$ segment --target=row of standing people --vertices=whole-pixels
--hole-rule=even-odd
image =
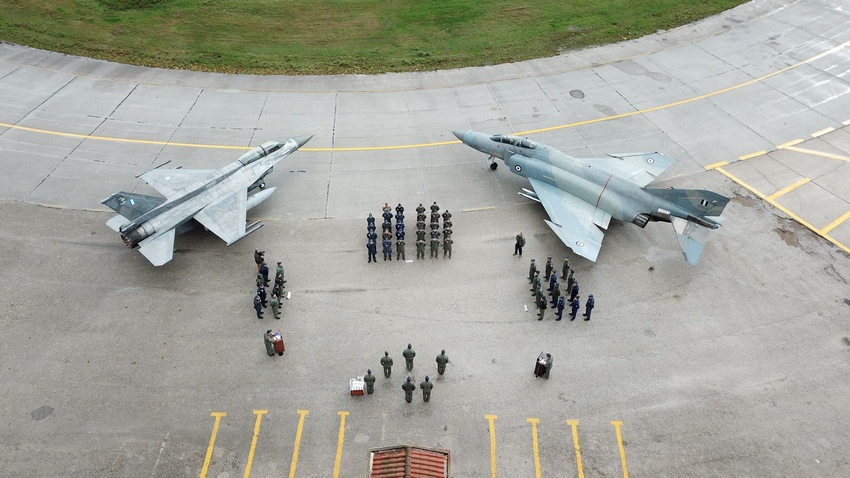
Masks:
[[[395,232],[396,244],[396,260],[406,260],[405,247],[405,240],[404,207],[399,203],[395,209],[396,213],[393,217],[391,206],[385,202],[382,215],[384,220],[382,224],[381,242],[384,261],[392,261],[393,232],[392,217],[396,218]],[[451,213],[447,210],[440,215],[440,209],[436,202],[431,205],[430,242],[431,258],[439,258],[440,237],[442,236],[443,258],[451,258],[453,241],[452,236],[452,230]],[[417,259],[424,259],[425,255],[426,220],[425,208],[421,202],[417,209],[417,239],[415,243],[417,251]],[[367,243],[368,263],[377,262],[377,242],[378,236],[376,232],[375,217],[370,213],[367,218]],[[441,234],[439,220],[441,216],[443,220],[443,229]]]
[[[264,313],[262,309],[271,306],[275,319],[280,319],[280,309],[282,305],[283,290],[287,281],[284,278],[285,271],[281,261],[277,261],[277,266],[275,272],[275,281],[272,289],[271,300],[268,300],[268,294],[266,289],[269,285],[269,269],[264,257],[265,252],[255,249],[254,258],[258,270],[256,279],[257,291],[253,301],[253,306],[256,312],[258,319],[262,319]]]
[[[569,259],[565,257],[560,277],[567,277],[565,291],[562,295],[560,288],[561,284],[558,280],[558,273],[555,269],[550,255],[547,260],[544,270],[544,280],[548,281],[548,294],[551,298],[551,303],[546,297],[543,291],[544,285],[540,277],[540,272],[537,268],[535,259],[531,259],[528,276],[529,282],[532,286],[530,290],[535,298],[535,304],[539,310],[538,320],[543,320],[547,305],[551,305],[555,310],[556,321],[562,320],[564,308],[569,304],[571,312],[571,321],[574,321],[581,306],[579,291],[580,287],[574,270],[570,268]],[[584,320],[589,322],[595,303],[595,297],[590,293],[585,304]]]

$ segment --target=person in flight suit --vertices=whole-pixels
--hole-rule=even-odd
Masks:
[[[416,225],[418,230],[425,230],[426,228],[426,224],[423,217],[423,219],[417,221]]]
[[[433,258],[439,258],[438,251],[440,242],[438,238],[432,238],[430,242],[430,257]]]
[[[404,210],[404,207],[399,203],[395,209],[396,213],[403,214]]]
[[[450,228],[453,226],[453,222],[450,220],[446,221],[444,221],[443,226],[445,228]]]
[[[391,262],[392,258],[392,242],[390,238],[385,238],[382,243],[383,260],[387,262],[388,258]]]
[[[541,282],[540,275],[539,271],[535,271],[534,276],[532,280],[532,289],[530,289],[530,290],[535,292],[541,289]]]
[[[534,277],[537,272],[535,261],[535,259],[531,259],[530,263],[528,277],[530,285],[532,282],[533,284]]]
[[[570,271],[570,262],[568,257],[565,257],[562,269],[561,278],[562,279],[568,276],[568,272]]]
[[[432,221],[430,224],[430,229],[433,231],[438,231],[440,228],[439,222],[437,221]]]
[[[263,312],[262,309],[262,304],[259,296],[255,294],[255,297],[253,301],[253,306],[256,311],[258,319],[262,319]]]
[[[416,231],[417,236],[417,240],[424,240],[426,235],[426,232],[424,228],[422,229],[417,229],[417,233]]]
[[[569,274],[567,281],[567,286],[565,290],[567,291],[571,291],[572,290],[572,286],[574,285],[576,281],[575,277],[574,270],[570,269]]]
[[[364,381],[366,385],[366,390],[367,394],[373,394],[374,390],[374,384],[376,380],[375,376],[372,374],[371,369],[367,369],[367,373],[364,377]]]
[[[270,329],[265,332],[263,338],[264,338],[264,342],[267,353],[270,357],[275,355],[273,344],[271,338],[272,330]]]
[[[584,321],[589,321],[591,316],[592,311],[595,306],[595,300],[593,294],[589,294],[587,301],[585,305],[586,309],[586,313],[582,315],[585,317]]]
[[[367,244],[368,259],[368,263],[371,263],[374,259],[375,263],[377,262],[376,255],[376,244],[375,240],[370,239]]]
[[[408,344],[407,348],[403,351],[403,355],[405,359],[406,363],[406,367],[408,371],[411,371],[413,367],[413,361],[416,354],[411,344]]]
[[[539,311],[539,316],[538,320],[540,321],[544,319],[545,310],[547,307],[547,302],[545,298],[541,295],[539,299],[538,305]]]
[[[284,280],[285,278],[284,268],[282,265],[282,261],[278,261],[277,263],[276,272],[276,277],[280,276],[282,283],[281,281],[281,285],[284,289],[286,287],[282,285],[288,281]],[[374,232],[374,227],[373,230]]]
[[[397,260],[406,260],[405,253],[405,242],[402,235],[400,239],[396,241]]]
[[[421,389],[422,389],[424,402],[429,402],[431,392],[433,388],[433,383],[429,381],[429,376],[426,375],[425,380],[419,384]]]
[[[450,238],[453,233],[453,232],[451,228],[444,228],[443,231],[443,235],[444,239],[446,238]]]
[[[426,210],[426,209],[421,202],[418,207],[416,209],[417,214],[422,215]]]
[[[560,283],[557,281],[555,281],[554,286],[551,292],[552,300],[552,304],[550,304],[554,307],[557,304],[558,300],[561,295],[560,288]]]
[[[412,403],[412,394],[416,387],[411,381],[411,377],[409,375],[404,383],[403,382],[402,388],[405,393],[405,399],[408,403]]]
[[[420,260],[420,258],[424,260],[424,257],[426,242],[421,238],[416,241],[417,254],[416,258]]]
[[[551,260],[551,256],[547,258],[547,261],[545,265],[545,276],[544,276],[546,280],[549,280],[551,273],[553,269],[553,265]]]
[[[280,315],[280,302],[279,297],[275,294],[273,294],[270,303],[272,310],[274,318],[279,320],[281,318]]]
[[[390,378],[393,361],[388,355],[388,351],[385,351],[385,356],[381,358],[380,362],[383,368],[385,378]]]
[[[430,216],[430,221],[432,224],[436,222],[437,223],[439,223],[439,213],[433,212],[432,212]]]
[[[440,209],[436,202],[432,202],[434,203],[430,206],[430,210],[432,213],[438,213]]]
[[[523,237],[522,232],[519,232],[516,237],[515,247],[515,251],[513,255],[518,255],[520,258],[522,255],[522,248],[525,246],[526,242],[525,238]]]
[[[439,375],[443,375],[445,371],[446,365],[448,363],[449,359],[446,354],[445,350],[443,349],[440,354],[436,357],[437,369]]]
[[[447,237],[443,242],[443,246],[444,256],[442,257],[446,258],[446,254],[448,254],[448,258],[451,259],[452,255],[452,248],[453,240],[451,237]]]
[[[452,216],[448,209],[446,210],[445,210],[441,216],[442,217],[444,222],[450,220]]]
[[[269,268],[266,262],[265,261],[261,263],[260,273],[263,279],[263,283],[265,287],[269,285]]]

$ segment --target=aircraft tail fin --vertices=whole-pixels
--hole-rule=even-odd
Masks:
[[[671,223],[676,234],[685,260],[690,264],[695,266],[699,260],[709,233],[711,228],[699,224],[682,218],[675,217],[671,217]]]
[[[119,214],[132,221],[152,210],[165,202],[164,198],[132,193],[121,191],[102,201],[103,204],[109,207]]]
[[[720,216],[730,199],[717,193],[706,190],[651,188],[643,188],[646,192],[652,195],[671,202],[685,209],[697,217],[705,218],[707,216]]]

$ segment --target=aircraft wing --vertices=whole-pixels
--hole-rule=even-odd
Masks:
[[[159,266],[163,265],[171,260],[173,256],[175,233],[175,229],[172,229],[156,237],[145,239],[139,244],[141,253],[155,266]]]
[[[170,199],[186,188],[195,184],[207,182],[212,179],[217,171],[215,170],[193,169],[153,169],[142,174],[139,177],[152,187],[169,199]]]
[[[596,261],[604,235],[603,229],[607,229],[611,218],[610,214],[556,187],[534,179],[529,179],[530,183],[552,221],[545,221],[561,240],[576,253],[592,261]]]
[[[223,197],[211,203],[199,211],[193,218],[230,245],[246,235],[247,191],[243,190]]]
[[[629,153],[609,154],[607,158],[598,158],[588,159],[584,161],[603,163],[614,174],[622,178],[632,182],[641,187],[645,186],[656,179],[662,173],[673,164],[676,160],[661,153]]]

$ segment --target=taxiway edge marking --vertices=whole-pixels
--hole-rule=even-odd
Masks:
[[[214,424],[204,462],[200,474],[200,478],[206,478],[206,476],[211,459],[218,430],[221,418],[226,416],[226,412],[212,412],[211,414],[214,418]]]
[[[343,449],[346,417],[351,413],[347,411],[339,411],[338,414],[340,418],[340,422],[338,436],[338,442],[337,449],[334,466],[333,474],[333,478],[338,478],[339,476],[342,453]]]
[[[261,424],[262,416],[268,413],[268,410],[254,410],[253,412],[256,416],[256,418],[252,440],[249,452],[245,470],[244,474],[244,478],[249,478],[251,470],[257,442]]]
[[[306,415],[309,413],[309,410],[296,410],[300,417],[297,428],[296,435],[292,457],[289,478],[294,478],[296,471],[301,438],[302,436],[303,427]]]
[[[622,439],[621,428],[619,428],[623,425],[623,421],[612,421],[610,422],[614,427],[620,455],[622,468],[623,472],[623,477],[628,478],[628,471],[626,463],[626,457]]]
[[[541,478],[540,464],[539,455],[539,445],[538,440],[537,425],[539,422],[539,418],[527,418],[526,421],[531,424],[532,428],[532,444],[534,460],[535,470],[535,478]]]
[[[582,461],[577,428],[579,423],[577,420],[567,420],[567,424],[571,426],[572,432],[573,443],[576,457],[576,464],[577,468],[578,478],[584,478]]]
[[[495,425],[494,423],[497,418],[497,415],[484,415],[485,419],[487,419],[489,424],[490,444],[491,477],[496,478],[496,444]]]

